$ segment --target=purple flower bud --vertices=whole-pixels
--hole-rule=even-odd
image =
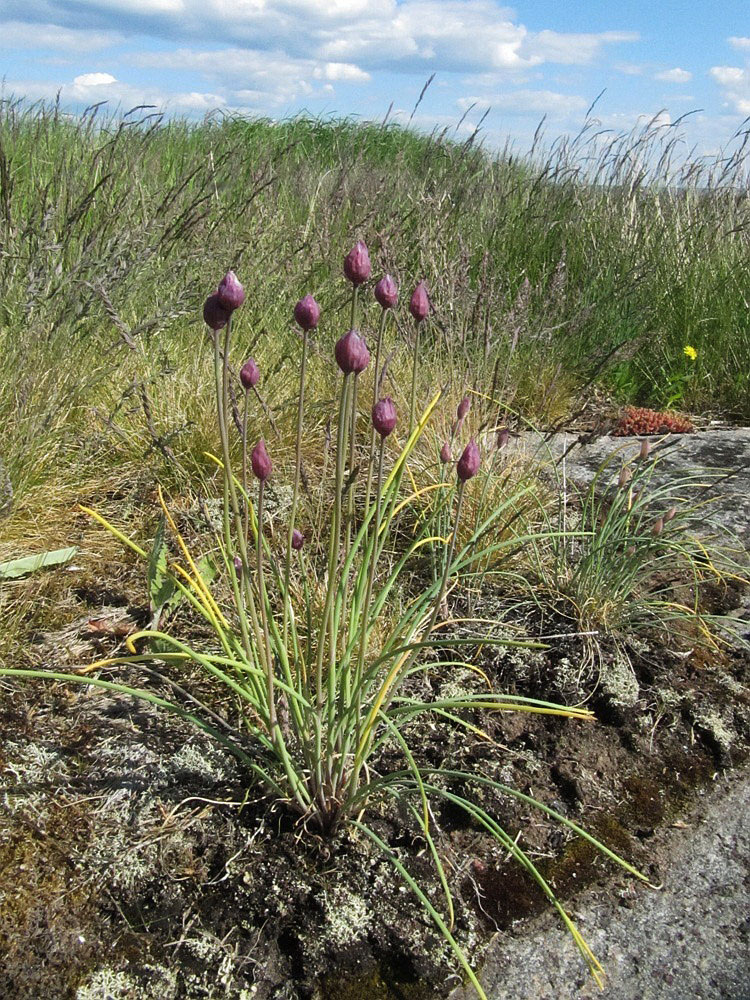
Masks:
[[[677,511],[677,506],[671,506],[664,515],[664,523],[670,522],[676,515]]]
[[[440,459],[443,464],[448,463],[452,461],[452,455],[450,441],[446,440],[443,445],[440,451]]]
[[[387,437],[395,428],[397,420],[397,416],[396,409],[391,397],[386,397],[376,402],[372,409],[372,419],[373,425],[378,434],[383,438]]]
[[[459,421],[463,421],[470,409],[470,405],[471,405],[469,397],[465,396],[458,405],[456,414]]]
[[[497,449],[501,449],[506,446],[510,438],[510,432],[508,427],[502,427],[497,431],[496,442]]]
[[[618,479],[618,486],[623,489],[629,485],[633,477],[631,469],[627,466],[623,466],[620,471]]]
[[[393,278],[389,274],[385,274],[377,283],[374,290],[375,298],[384,310],[396,308],[398,300],[398,288]]]
[[[652,534],[657,537],[661,535],[664,529],[664,519],[660,517],[655,520],[652,529]]]
[[[257,385],[260,377],[260,373],[257,365],[253,358],[249,358],[242,367],[240,371],[240,380],[246,392]]]
[[[476,475],[480,466],[480,454],[479,449],[473,437],[467,445],[457,463],[457,474],[460,481],[464,482]]]
[[[650,453],[651,447],[650,443],[648,439],[643,439],[641,443],[640,454],[640,458],[643,462],[647,459]]]
[[[233,563],[236,575],[238,579],[242,576],[243,564],[240,556],[236,555],[234,556]]]
[[[292,532],[292,536],[291,543],[293,549],[297,551],[301,550],[304,544],[304,536],[302,532],[298,529],[294,528]]]
[[[309,294],[297,302],[294,309],[294,318],[301,328],[306,332],[317,327],[320,317],[320,307],[312,295]]]
[[[251,460],[252,470],[255,476],[262,482],[270,477],[272,470],[272,462],[266,450],[264,440],[260,439],[253,450],[251,456]]]
[[[230,317],[231,313],[228,309],[221,304],[217,292],[207,298],[203,307],[203,317],[205,322],[212,330],[217,331],[225,327]]]
[[[226,273],[219,285],[216,293],[220,302],[227,310],[232,311],[242,306],[245,300],[245,293],[243,287],[234,272],[231,270]]]
[[[357,330],[352,329],[339,339],[335,346],[335,355],[338,366],[344,374],[360,373],[368,366],[370,358],[370,354],[363,339]]]
[[[422,321],[428,316],[430,308],[430,303],[426,287],[425,282],[421,280],[416,287],[413,293],[410,301],[409,310],[411,314],[418,323]]]
[[[371,270],[371,264],[367,247],[365,243],[360,240],[355,245],[344,260],[343,270],[346,278],[357,286],[362,284],[370,278]]]

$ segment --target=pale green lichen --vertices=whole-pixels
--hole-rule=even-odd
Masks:
[[[356,895],[341,887],[326,895],[324,906],[326,914],[326,936],[337,946],[343,948],[361,939],[365,936],[372,921],[372,915],[362,897]]]
[[[622,650],[617,649],[611,661],[602,666],[600,680],[603,693],[608,696],[613,705],[625,708],[630,708],[637,704],[640,692],[639,685],[628,656]]]
[[[178,986],[176,973],[161,966],[148,966],[144,968],[145,976],[136,978],[125,970],[121,970],[105,967],[96,970],[76,989],[75,1000],[174,1000],[178,994]]]

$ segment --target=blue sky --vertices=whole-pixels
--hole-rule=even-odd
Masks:
[[[688,144],[709,155],[722,147],[750,113],[750,5],[747,0],[624,0],[619,4],[585,1],[528,0],[509,7],[493,0],[4,0],[0,6],[0,64],[5,94],[52,99],[59,90],[63,104],[73,109],[103,100],[126,109],[138,104],[155,104],[175,114],[199,117],[217,107],[278,118],[303,110],[318,114],[345,114],[380,120],[393,103],[392,117],[406,121],[428,76],[436,75],[413,121],[423,128],[450,126],[459,136],[470,133],[486,110],[483,128],[486,143],[500,147],[509,139],[521,153],[529,147],[536,125],[545,113],[548,138],[578,130],[592,101],[604,90],[595,110],[603,128],[626,131],[660,113],[664,127],[684,114],[698,110],[680,127]]]

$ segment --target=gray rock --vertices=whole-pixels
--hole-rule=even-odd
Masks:
[[[750,842],[750,774],[745,773],[710,790],[685,828],[661,832],[654,847],[663,858],[663,888],[655,891],[639,887],[623,906],[602,890],[588,892],[568,910],[607,973],[606,994],[609,1000],[744,1000],[750,999]],[[587,972],[572,939],[548,914],[521,928],[519,935],[497,934],[489,944],[480,980],[490,1000],[592,1000],[601,993]],[[460,987],[452,992],[450,1000],[474,1000],[476,995],[470,987]]]
[[[650,437],[649,441],[659,459],[655,483],[661,483],[668,477],[691,474],[704,470],[714,474],[705,481],[711,484],[705,495],[717,499],[711,506],[712,516],[750,546],[750,427],[727,429],[711,429],[690,434]],[[642,438],[603,436],[589,443],[573,447],[564,460],[565,475],[577,483],[588,486],[603,463],[616,452],[617,456],[612,462],[608,474],[603,477],[603,484],[609,485],[617,476],[623,463],[634,461],[639,454]],[[511,446],[530,454],[547,454],[555,461],[577,440],[574,434],[556,434],[546,444],[538,434],[524,434]]]

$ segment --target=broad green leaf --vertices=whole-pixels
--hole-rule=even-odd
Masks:
[[[0,579],[9,579],[18,578],[48,567],[63,564],[71,560],[78,551],[76,546],[44,552],[0,563]]]

